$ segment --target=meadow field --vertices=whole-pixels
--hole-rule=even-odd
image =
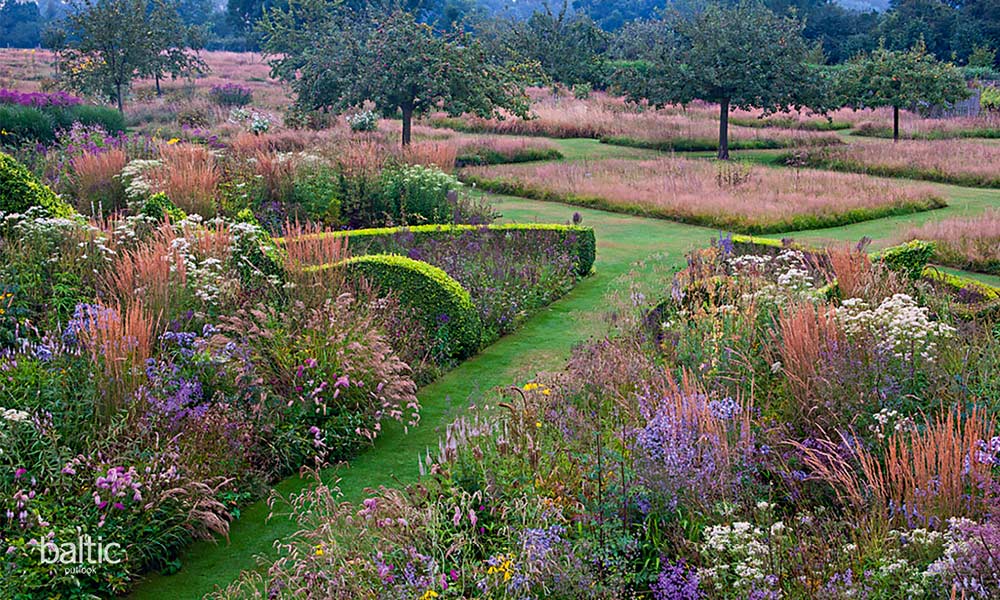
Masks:
[[[201,52],[211,72],[190,80],[138,81],[121,115],[106,101],[56,90],[52,56],[43,51],[0,50],[0,555],[0,598],[495,598],[810,599],[993,598],[1000,586],[1000,181],[1000,147],[973,134],[993,127],[996,116],[931,120],[903,111],[908,141],[875,139],[892,115],[887,109],[778,113],[732,111],[733,161],[714,161],[719,106],[702,102],[656,109],[605,91],[529,88],[532,117],[485,118],[432,111],[412,125],[413,144],[400,146],[403,120],[361,104],[345,112],[291,110],[294,99],[258,54]],[[121,561],[76,571],[45,561],[46,552],[83,534],[121,545]]]

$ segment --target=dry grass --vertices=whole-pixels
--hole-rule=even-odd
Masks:
[[[204,146],[192,144],[181,144],[171,145],[163,144],[160,148],[160,156],[163,163],[161,167],[151,170],[150,179],[155,190],[164,192],[175,204],[187,212],[198,214],[207,218],[215,216],[217,189],[221,179],[221,172],[211,151]]]
[[[856,298],[867,297],[866,291],[869,285],[873,271],[871,261],[867,253],[857,247],[850,245],[840,245],[828,248],[827,252],[840,294],[844,298]]]
[[[1000,210],[990,210],[977,217],[955,218],[934,222],[910,229],[901,241],[916,239],[926,240],[935,242],[935,262],[968,270],[1000,274]]]
[[[866,173],[876,175],[928,180],[961,185],[985,187],[1000,187],[1000,146],[981,142],[957,140],[916,141],[904,140],[897,143],[873,140],[853,142],[848,146],[808,150],[795,158],[811,165],[845,171]]]
[[[900,137],[906,139],[943,139],[967,137],[986,137],[993,138],[1000,137],[1000,114],[985,110],[979,116],[939,118],[928,118],[903,110],[900,117]],[[892,137],[892,117],[889,109],[883,109],[872,116],[857,123],[855,134],[879,137]]]
[[[587,163],[554,163],[535,165],[480,167],[465,169],[463,177],[491,190],[525,196],[594,206],[607,209],[723,227],[746,232],[794,230],[840,224],[942,205],[931,187],[920,185],[898,185],[861,176],[806,170],[793,171],[671,157],[650,160],[606,160]]]
[[[780,333],[780,339],[776,344],[779,350],[784,371],[787,377],[791,399],[797,403],[800,415],[810,415],[815,408],[814,401],[817,397],[815,386],[819,383],[820,367],[824,354],[834,351],[844,343],[845,336],[836,319],[833,307],[826,305],[816,305],[809,303],[803,303],[782,309],[778,317],[778,326]]]
[[[111,148],[97,153],[85,153],[71,160],[73,194],[77,211],[93,216],[99,216],[124,208],[125,197],[123,184],[118,176],[128,161],[126,153],[122,149]]]
[[[295,289],[296,298],[302,301],[309,306],[317,306],[330,298],[339,295],[344,288],[343,272],[338,269],[315,269],[314,265],[324,265],[335,264],[349,257],[347,236],[323,235],[335,231],[321,225],[288,221],[284,229],[283,248],[286,260],[285,265]]]
[[[115,299],[119,306],[126,306],[134,302],[140,302],[153,315],[167,316],[171,314],[172,301],[187,284],[185,262],[181,260],[173,243],[176,237],[173,227],[168,224],[163,224],[151,241],[133,250],[120,251],[113,265],[102,277],[101,288]]]
[[[883,458],[867,448],[858,449],[855,457],[859,466],[855,468],[849,459],[844,458],[834,442],[828,441],[812,449],[796,444],[815,476],[831,484],[842,501],[851,503],[860,508],[872,504],[884,514],[904,523],[941,524],[952,516],[981,517],[986,504],[977,490],[990,490],[993,477],[991,466],[975,459],[980,443],[996,435],[996,418],[980,408],[974,408],[965,415],[956,410],[944,411],[933,419],[927,418],[920,427],[896,432],[889,438]],[[848,447],[855,446],[845,437],[841,442]]]
[[[710,105],[695,105],[686,109],[681,107],[669,107],[659,110],[627,104],[623,98],[596,93],[586,101],[563,95],[542,94],[535,92],[532,109],[533,119],[524,119],[508,116],[502,119],[484,119],[468,115],[457,121],[439,118],[438,124],[451,124],[469,131],[510,135],[541,136],[559,138],[598,138],[616,142],[674,146],[678,149],[706,149],[716,143],[718,136],[718,110]],[[743,127],[732,125],[730,129],[730,141],[736,145],[763,147],[787,147],[791,146],[836,144],[840,142],[836,135],[793,129]]]
[[[93,363],[102,365],[102,381],[98,388],[104,393],[97,403],[96,413],[99,418],[106,419],[126,406],[134,393],[145,380],[145,366],[152,353],[155,337],[155,324],[159,318],[150,316],[144,308],[141,301],[135,300],[125,307],[117,303],[108,305],[98,304],[98,310],[82,324],[78,334],[82,346],[89,354]]]

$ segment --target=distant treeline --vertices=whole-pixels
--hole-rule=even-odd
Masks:
[[[702,10],[704,0],[350,0],[346,3],[360,7],[373,4],[403,7],[441,30],[459,26],[488,38],[511,30],[527,39],[503,39],[502,44],[540,53],[534,57],[544,64],[550,57],[545,55],[545,49],[565,49],[569,43],[590,61],[596,56],[613,60],[639,59],[644,51],[668,41],[661,23]],[[885,11],[876,10],[885,0],[868,0],[838,3],[825,0],[760,0],[778,15],[793,15],[805,23],[804,37],[816,47],[817,58],[834,65],[878,46],[881,39],[889,49],[906,49],[922,39],[929,51],[940,59],[980,68],[998,66],[996,49],[1000,49],[1000,0],[892,0]],[[285,8],[290,0],[230,0],[223,6],[215,0],[168,0],[191,30],[187,43],[197,49],[245,51],[257,48],[256,25],[271,8]],[[72,7],[62,0],[39,0],[35,2],[0,0],[0,45],[12,47],[48,46],[50,33]],[[566,57],[556,55],[556,63]]]

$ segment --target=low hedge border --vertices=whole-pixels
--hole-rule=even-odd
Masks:
[[[680,138],[656,140],[648,140],[619,136],[605,136],[600,138],[600,142],[609,145],[629,147],[669,152],[687,152],[714,151],[718,150],[718,140],[713,138]],[[773,138],[765,138],[746,140],[730,140],[729,145],[730,150],[772,150],[796,147],[805,145],[810,147],[840,145],[846,143],[839,139],[831,137],[818,138],[814,143],[805,143],[801,140]]]
[[[497,224],[488,226],[466,225],[427,225],[408,227],[378,228],[339,231],[318,235],[348,238],[352,253],[379,254],[385,250],[378,243],[378,239],[405,232],[421,237],[433,237],[439,235],[454,235],[481,229],[497,232],[521,232],[540,231],[555,232],[566,238],[572,238],[575,248],[577,273],[581,276],[590,275],[596,258],[596,238],[593,228],[571,225],[549,224]],[[277,239],[278,244],[284,244],[284,239]]]
[[[489,149],[481,149],[459,155],[456,159],[455,166],[459,168],[470,166],[483,166],[559,160],[564,158],[562,152],[554,148],[548,149],[528,148],[509,156]]]
[[[778,158],[780,164],[793,164],[819,169],[881,177],[919,180],[967,187],[986,188],[1000,188],[1000,176],[989,177],[955,174],[932,169],[927,169],[911,167],[894,167],[882,165],[868,165],[845,158],[786,154]]]
[[[350,274],[363,277],[374,285],[395,292],[403,303],[414,309],[428,333],[434,334],[443,347],[443,353],[449,358],[463,359],[476,353],[480,347],[482,331],[481,323],[468,291],[441,269],[427,263],[398,255],[375,254],[350,258],[334,264],[321,266],[315,269],[343,268]]]
[[[732,231],[744,234],[763,234],[829,228],[889,217],[918,213],[948,206],[942,197],[932,196],[922,201],[873,209],[855,209],[835,214],[818,216],[802,215],[768,223],[749,222],[740,217],[726,217],[677,213],[669,210],[621,202],[614,202],[602,197],[564,194],[529,186],[522,183],[503,179],[493,179],[461,173],[458,178],[464,183],[493,193],[550,202],[555,202],[624,214],[675,221],[682,223]]]

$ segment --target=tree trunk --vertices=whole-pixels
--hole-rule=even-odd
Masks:
[[[402,106],[402,146],[406,147],[411,144],[412,134],[412,120],[414,111],[413,106]]]
[[[155,77],[155,81],[156,93],[157,97],[161,97],[162,95],[160,81],[160,74],[156,72]]]
[[[720,160],[729,160],[728,122],[729,118],[729,98],[720,101],[720,120],[718,158]]]
[[[893,141],[898,143],[899,139],[899,107],[894,105],[893,110]]]
[[[120,113],[123,113],[123,104],[122,83],[117,83],[116,86],[116,95],[117,107]]]

